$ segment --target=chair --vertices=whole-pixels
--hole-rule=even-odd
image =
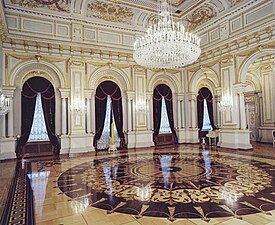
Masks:
[[[207,137],[209,141],[209,145],[213,145],[213,144],[216,146],[218,135],[218,131],[209,131],[207,135],[205,136]],[[214,139],[214,143],[213,142]]]
[[[273,147],[275,147],[275,130],[272,130],[273,143]]]

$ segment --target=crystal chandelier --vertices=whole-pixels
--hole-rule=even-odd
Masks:
[[[171,0],[162,0],[161,5],[161,11],[159,15],[159,19],[157,23],[149,27],[145,36],[137,39],[134,44],[134,52],[133,57],[137,64],[148,68],[159,69],[170,69],[182,67],[186,65],[190,64],[197,60],[201,52],[200,45],[200,38],[196,35],[185,31],[185,29],[183,25],[179,23],[175,23],[172,16],[168,2],[166,2]]]
[[[9,105],[10,105],[9,101],[9,97],[8,99],[3,93],[0,95],[0,115],[6,115],[4,114],[8,113],[9,109]],[[1,89],[0,92],[1,94]]]

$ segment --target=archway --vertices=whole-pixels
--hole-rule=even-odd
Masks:
[[[177,136],[174,128],[173,105],[173,95],[171,90],[167,85],[163,84],[159,84],[159,85],[155,87],[153,94],[153,111],[154,129],[153,138],[155,145],[157,145],[172,144],[177,143]]]
[[[55,93],[54,88],[51,82],[43,77],[36,76],[29,79],[24,83],[21,94],[21,135],[18,141],[16,151],[16,155],[20,158],[27,155],[34,156],[53,154],[57,156],[59,155],[60,147],[56,133],[55,128],[55,115],[56,111],[55,98]],[[41,97],[40,101],[42,102],[42,109],[41,113],[38,117],[42,117],[45,124],[47,134],[49,141],[44,139],[40,140],[41,135],[36,138],[34,137],[31,142],[29,138],[33,131],[34,121],[34,116],[36,112],[36,107],[39,101],[40,96]],[[41,127],[37,127],[34,132],[38,134],[43,130]],[[40,126],[42,124],[35,124],[36,126]]]
[[[122,98],[121,91],[118,85],[112,81],[104,81],[99,84],[96,90],[95,99],[95,118],[96,132],[94,138],[94,147],[99,150],[100,149],[105,149],[110,147],[110,144],[115,145],[120,148],[125,148],[125,139],[123,131],[123,119]]]
[[[244,59],[239,69],[239,74],[238,79],[239,83],[245,83],[246,87],[244,91],[245,100],[246,120],[246,125],[250,132],[250,140],[253,141],[268,142],[272,142],[272,130],[274,129],[275,119],[274,109],[275,105],[275,101],[273,97],[275,93],[274,84],[274,71],[273,71],[275,63],[274,60],[274,49],[259,49],[259,51],[253,53]]]
[[[197,116],[199,132],[199,138],[204,138],[209,131],[209,130],[213,130],[217,128],[216,127],[214,123],[213,102],[213,96],[211,92],[208,88],[204,87],[203,87],[198,91],[197,102]]]

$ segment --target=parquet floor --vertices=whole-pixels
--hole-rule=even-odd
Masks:
[[[248,151],[216,148],[207,147],[203,149],[200,145],[180,145],[176,147],[169,147],[138,149],[130,149],[126,151],[91,153],[78,154],[72,157],[62,156],[58,161],[50,158],[38,159],[31,159],[18,162],[12,160],[0,162],[1,224],[76,225],[162,225],[170,224],[177,225],[211,224],[234,225],[275,225],[275,149],[269,144],[263,144],[253,143],[253,150]]]

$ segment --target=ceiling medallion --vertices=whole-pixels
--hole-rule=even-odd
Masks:
[[[25,7],[32,8],[41,8],[46,7],[52,10],[58,11],[69,12],[70,10],[71,0],[11,0],[11,3],[14,4]]]
[[[114,4],[109,4],[105,2],[94,1],[96,2],[88,4],[88,10],[87,12],[89,17],[93,17],[107,21],[125,23],[130,24],[133,16],[133,13],[131,9],[126,7],[122,7]]]
[[[179,68],[192,63],[197,60],[201,52],[200,45],[200,38],[196,35],[185,31],[185,29],[183,25],[179,23],[175,23],[172,16],[170,4],[168,4],[167,0],[161,1],[161,12],[160,12],[157,24],[155,24],[149,27],[146,35],[142,37],[137,39],[134,44],[134,52],[133,57],[137,64],[148,68],[157,69],[170,69]]]
[[[213,8],[212,6],[206,4],[200,8],[196,9],[193,13],[185,18],[185,20],[189,22],[189,28],[192,30],[199,26],[200,25],[208,21],[212,18],[216,16],[217,14]]]

